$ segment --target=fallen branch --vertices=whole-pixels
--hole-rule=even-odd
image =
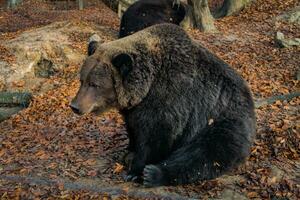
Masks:
[[[300,92],[294,92],[284,95],[273,96],[265,99],[257,100],[255,103],[255,108],[257,108],[267,105],[275,103],[277,101],[282,101],[286,100],[288,101],[296,97],[300,96]]]
[[[26,92],[0,92],[0,106],[18,106],[27,107],[29,104],[32,97],[32,96],[30,93]]]
[[[194,199],[184,197],[179,195],[166,192],[166,194],[156,194],[152,191],[144,191],[147,189],[142,188],[138,188],[138,190],[129,189],[129,191],[126,186],[123,188],[120,186],[110,187],[104,186],[95,181],[89,184],[84,182],[69,181],[61,178],[56,180],[51,179],[43,177],[26,176],[12,175],[0,175],[0,180],[3,180],[11,182],[39,185],[39,186],[58,187],[59,185],[63,185],[63,188],[66,190],[78,191],[83,190],[105,194],[114,195],[112,196],[119,195],[126,195],[130,197],[136,198],[151,199],[157,199],[180,200],[192,200]]]
[[[17,113],[23,109],[25,108],[19,106],[17,107],[0,107],[0,122],[1,122],[7,119],[11,116]]]

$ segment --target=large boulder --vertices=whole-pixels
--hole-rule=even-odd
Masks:
[[[297,30],[299,30],[300,18],[300,6],[297,6],[291,10],[283,13],[275,18],[275,24],[276,30],[275,41],[278,46],[282,48],[289,48],[295,46],[300,46],[300,38],[298,37]],[[295,30],[288,33],[289,32],[285,33],[288,35],[284,35],[281,31],[285,31],[286,30]]]
[[[29,101],[26,97],[26,104],[15,102],[15,97],[22,96],[23,92],[30,92],[36,94],[44,93],[51,89],[55,88],[59,83],[52,81],[48,81],[50,77],[54,75],[63,68],[73,65],[79,66],[86,56],[86,49],[89,37],[94,35],[91,39],[103,42],[113,40],[117,34],[108,28],[82,23],[66,22],[58,22],[39,28],[26,31],[15,38],[10,40],[0,41],[1,45],[9,52],[9,55],[13,55],[16,58],[9,61],[0,58],[0,122],[8,118],[28,105]],[[7,93],[1,93],[1,91],[7,91]],[[8,96],[14,98],[5,98]]]
[[[0,60],[0,86],[4,89],[9,91],[15,89],[14,85],[19,82],[23,82],[24,87],[21,90],[31,91],[32,88],[43,83],[45,79],[53,75],[58,71],[70,65],[78,65],[82,62],[86,55],[85,51],[88,40],[90,36],[96,33],[101,37],[102,41],[111,40],[115,37],[113,32],[107,28],[94,26],[83,23],[68,22],[58,22],[39,28],[26,31],[14,39],[2,42],[2,45],[7,49],[16,57],[15,62],[9,63]]]
[[[293,23],[300,24],[300,6],[298,6],[296,7],[290,11],[283,14],[277,17],[277,20],[280,21],[286,21],[290,23]]]
[[[279,47],[284,48],[288,48],[294,46],[300,46],[300,38],[289,38],[291,39],[285,38],[285,37],[283,33],[279,32],[277,32],[275,37],[275,41],[278,45]]]

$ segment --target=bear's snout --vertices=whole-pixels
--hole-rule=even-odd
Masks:
[[[70,105],[69,105],[74,113],[79,114],[81,114],[80,109],[79,109],[77,104],[72,101]]]

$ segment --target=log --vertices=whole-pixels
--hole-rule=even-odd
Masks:
[[[0,107],[13,107],[15,106],[26,107],[29,105],[31,98],[32,100],[32,96],[30,93],[26,92],[0,92]]]
[[[7,119],[11,116],[17,113],[23,109],[24,109],[24,107],[20,107],[20,106],[18,107],[0,107],[0,122],[1,122]]]

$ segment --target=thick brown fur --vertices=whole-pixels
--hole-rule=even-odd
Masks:
[[[109,108],[114,107],[119,109],[124,118],[129,136],[130,143],[128,148],[133,157],[128,174],[127,180],[143,180],[144,186],[172,185],[190,183],[197,181],[215,178],[239,165],[248,156],[255,132],[256,123],[253,102],[250,91],[245,81],[231,67],[205,48],[191,39],[180,27],[170,24],[162,24],[153,26],[127,37],[111,42],[100,45],[94,54],[88,58],[82,68],[81,75],[81,87],[77,95],[72,102],[71,107],[76,113],[84,113],[93,112],[100,113]]]

